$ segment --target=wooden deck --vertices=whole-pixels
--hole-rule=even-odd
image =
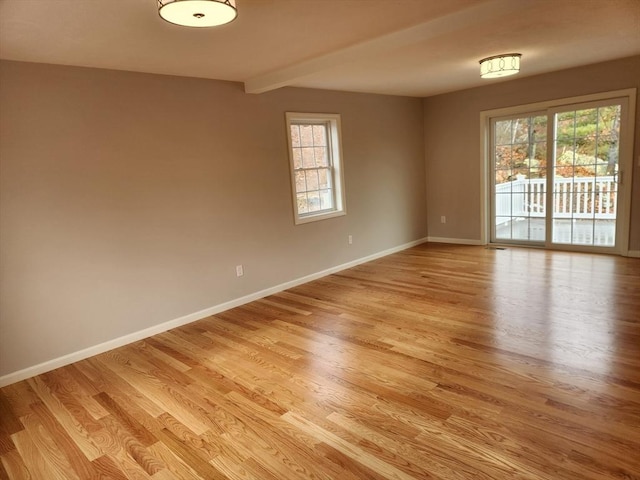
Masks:
[[[0,395],[0,479],[72,479],[234,479],[546,479],[640,479],[640,259],[526,249],[489,250],[479,247],[427,244],[374,261],[2,389]]]

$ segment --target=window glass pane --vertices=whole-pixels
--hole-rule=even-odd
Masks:
[[[553,194],[554,208],[554,214],[563,214],[562,216],[569,218],[571,217],[572,209],[572,204],[573,196],[570,190],[562,190],[557,192]]]
[[[553,243],[571,243],[572,231],[572,221],[569,219],[553,219]]]
[[[309,212],[308,203],[307,197],[305,193],[301,193],[297,194],[297,202],[298,212],[301,214],[307,213]]]
[[[298,125],[291,125],[290,128],[291,134],[291,138],[292,146],[295,147],[299,147],[300,145],[300,129]]]
[[[313,144],[316,146],[326,146],[326,125],[313,125],[312,130],[313,128]]]
[[[300,125],[300,131],[301,145],[304,147],[309,146],[313,146],[313,144],[312,125]]]
[[[582,128],[586,127],[589,131],[596,122],[597,112],[597,108],[590,108],[576,111],[575,112],[576,136],[583,136],[583,132]]]
[[[556,152],[556,166],[568,166],[572,167],[575,162],[575,153],[574,148],[572,142],[569,146],[565,145],[563,146],[557,145]]]
[[[504,121],[499,121],[495,123],[495,145],[508,145],[513,142],[511,142],[511,120]]]
[[[320,167],[324,167],[329,166],[329,161],[327,153],[327,148],[325,147],[315,147],[314,150],[314,154],[315,158],[316,166]]]
[[[538,116],[533,119],[532,125],[534,138],[532,141],[542,141],[546,140],[547,130],[547,120],[546,116]]]
[[[495,181],[496,185],[502,184],[508,182],[510,182],[512,177],[512,170],[510,169],[500,169],[495,171]],[[510,191],[510,187],[504,187],[509,191]]]
[[[599,216],[606,215],[613,215],[616,213],[615,210],[616,192],[614,188],[611,188],[611,185],[601,184],[599,189],[595,197],[596,204],[594,208],[595,214]]]
[[[598,164],[597,173],[599,175],[611,175],[616,174],[619,155],[619,148],[617,136],[611,135],[603,135],[597,139],[597,160]]]
[[[495,158],[495,169],[508,169],[510,164],[511,152],[511,146],[496,146],[494,154]]]
[[[306,187],[308,191],[314,190],[318,190],[319,187],[318,182],[318,172],[315,170],[308,170],[305,172],[306,178]]]
[[[295,172],[295,178],[296,192],[305,192],[306,190],[305,175],[303,171],[297,171],[299,172]]]
[[[321,210],[320,196],[318,191],[312,191],[307,193],[308,204],[308,208],[309,212],[311,212]]]
[[[528,157],[528,144],[524,144],[520,143],[521,144],[513,144],[511,151],[511,168],[521,166],[524,164],[524,160]]]
[[[512,239],[512,217],[496,217],[496,239]]]
[[[571,243],[581,245],[592,245],[594,236],[593,234],[594,226],[594,222],[590,220],[580,219],[573,222],[572,229],[572,239]]]
[[[302,161],[302,156],[301,149],[299,148],[293,148],[292,150],[294,169],[298,169],[302,168],[303,164]]]
[[[600,126],[599,132],[605,134],[617,130],[619,127],[621,109],[621,105],[609,105],[611,106],[602,107],[598,108],[598,122]]]
[[[315,164],[314,149],[311,147],[303,147],[305,148],[301,148],[302,154],[303,164],[303,168],[313,168],[316,166]]]
[[[570,111],[568,112],[562,112],[556,116],[556,141],[558,145],[572,145],[573,143],[575,120],[575,112]]]
[[[534,240],[534,230],[544,225],[544,220],[538,223],[538,219],[522,218],[515,218],[507,224],[501,226],[497,226],[496,231],[498,236],[501,235],[505,235],[502,237],[497,237],[504,239],[529,241]]]
[[[320,190],[321,209],[326,210],[324,209],[329,209],[333,208],[333,201],[332,194],[331,190],[325,189],[324,190]]]
[[[495,212],[496,217],[503,216],[512,216],[512,196],[510,193],[506,194],[502,193],[496,193],[496,197]]]
[[[330,179],[329,170],[327,169],[320,169],[318,170],[319,180],[319,188],[321,189],[325,189],[330,187]]]
[[[529,147],[532,149],[528,162],[530,169],[529,178],[546,178],[547,156],[546,148],[547,148],[546,142],[536,142]]]
[[[519,118],[512,121],[512,143],[523,143],[528,142],[529,136],[529,127],[530,123],[529,118],[525,117],[526,118]]]
[[[615,203],[617,199],[615,194],[617,193],[618,189],[618,185],[616,180],[612,177],[608,177],[604,179],[598,179],[601,180],[600,187],[600,192],[607,195],[607,196],[611,195],[611,202]],[[615,213],[615,209],[610,213]]]

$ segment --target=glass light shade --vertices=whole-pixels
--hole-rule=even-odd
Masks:
[[[506,54],[489,57],[480,61],[480,72],[481,78],[494,78],[507,76],[517,74],[520,69],[520,60],[521,54],[515,53],[510,54]]]
[[[235,4],[235,0],[158,0],[159,15],[168,22],[178,25],[192,27],[209,27],[221,25],[228,23],[235,19],[237,15],[237,10]]]

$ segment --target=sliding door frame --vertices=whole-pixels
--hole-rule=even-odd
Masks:
[[[490,229],[490,223],[492,219],[488,198],[491,191],[489,176],[491,168],[491,120],[496,117],[504,117],[523,113],[545,111],[578,104],[626,98],[628,107],[626,111],[626,118],[621,122],[619,162],[621,175],[620,179],[617,217],[620,224],[616,241],[616,249],[611,249],[611,253],[628,256],[629,250],[629,239],[632,178],[633,172],[633,155],[635,123],[636,88],[559,99],[491,110],[481,111],[480,116],[481,174],[480,197],[481,241],[483,245],[491,244]],[[567,249],[589,251],[578,246],[569,245]],[[553,248],[564,248],[554,243]]]

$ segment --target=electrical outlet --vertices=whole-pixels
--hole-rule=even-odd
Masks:
[[[237,265],[236,268],[236,273],[237,277],[240,277],[244,275],[243,265]]]
[[[442,224],[445,224],[446,222],[446,216],[442,215],[440,220]]]
[[[348,244],[351,245],[352,245],[353,241],[353,239],[352,235],[348,235]]]

